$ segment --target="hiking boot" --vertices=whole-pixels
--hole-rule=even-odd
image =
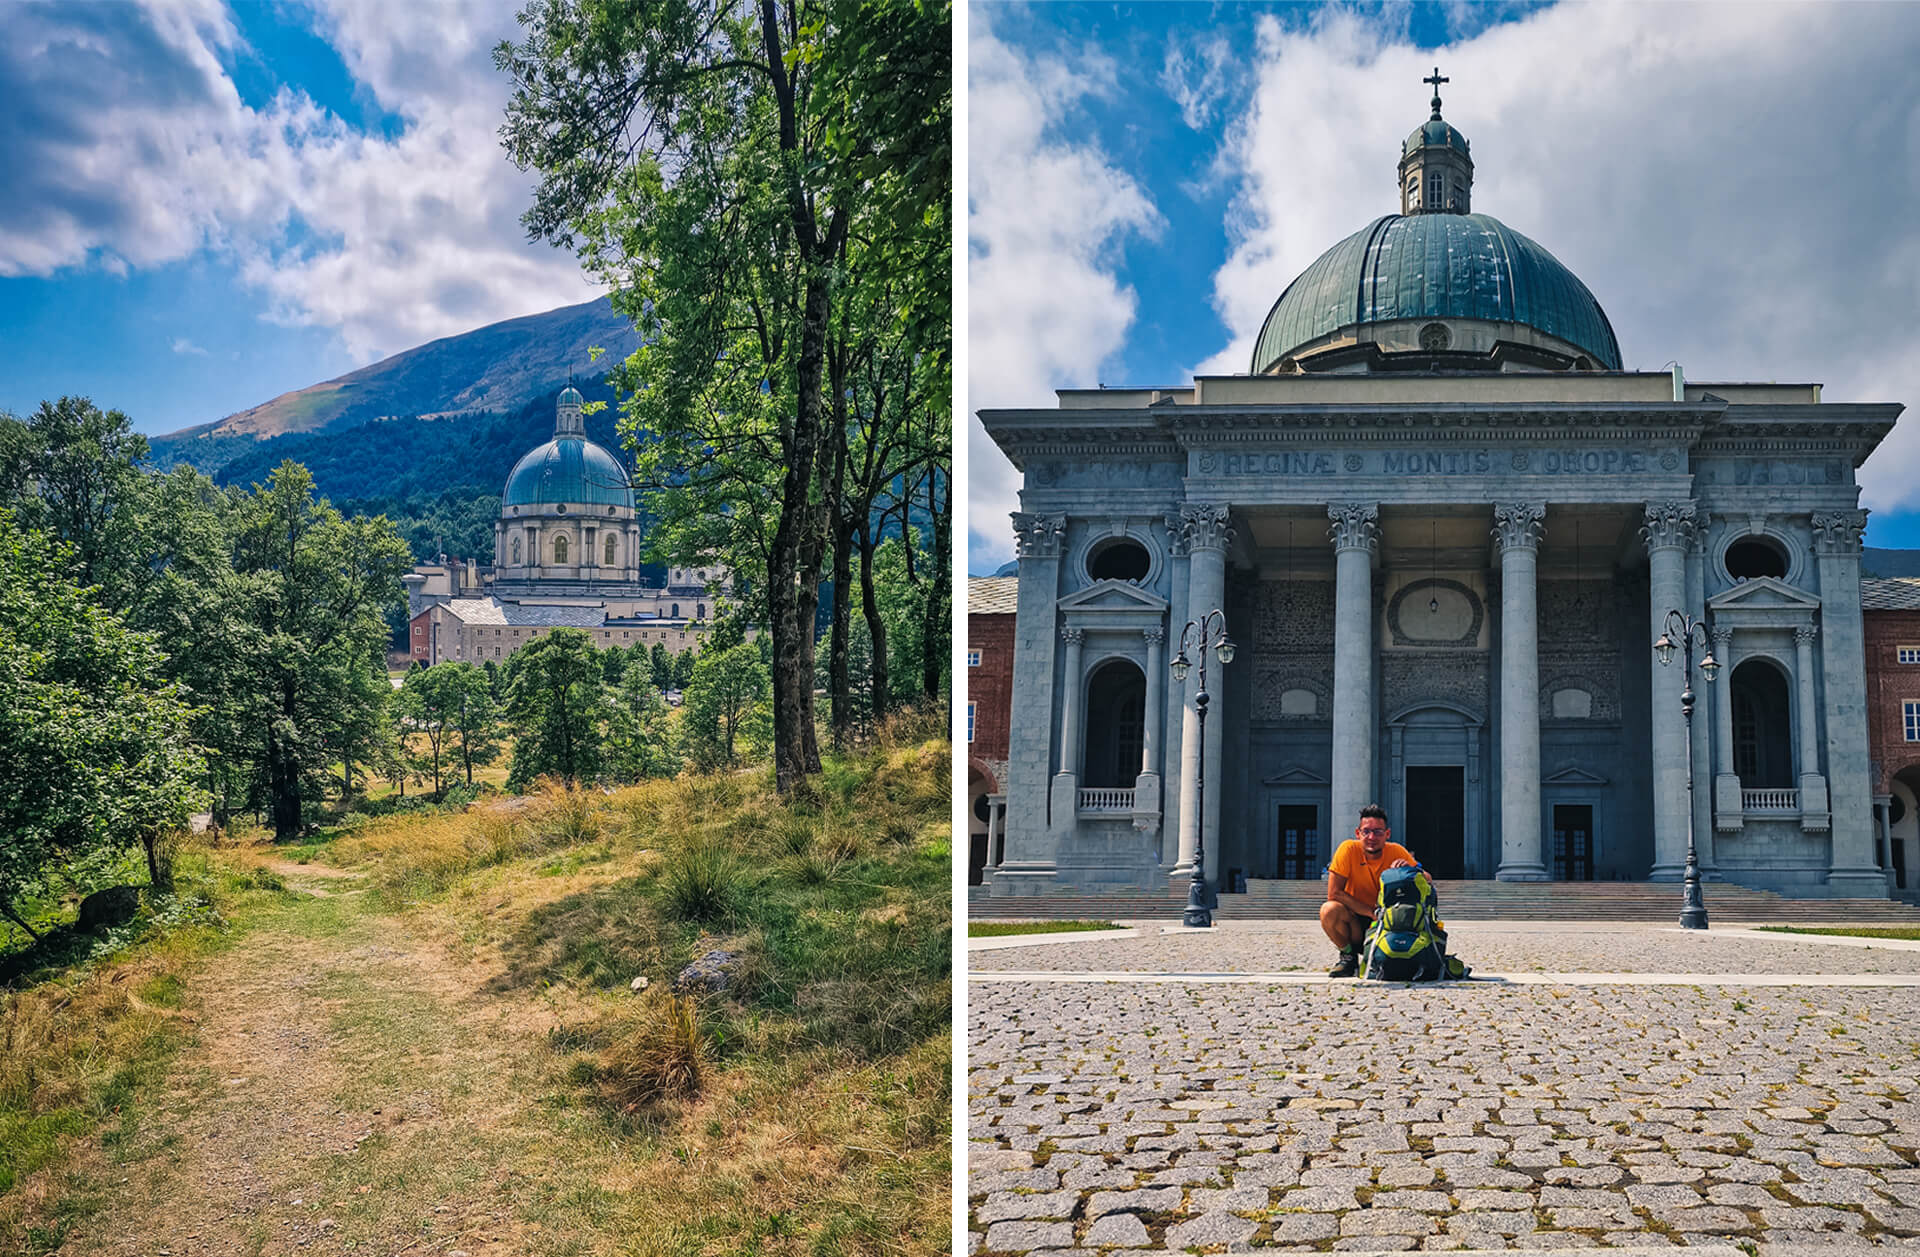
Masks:
[[[1358,954],[1351,952],[1342,952],[1337,965],[1328,972],[1328,977],[1336,979],[1357,977],[1358,971]]]

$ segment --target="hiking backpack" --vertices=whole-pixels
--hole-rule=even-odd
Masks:
[[[1389,868],[1381,874],[1376,917],[1367,934],[1364,950],[1366,978],[1393,981],[1433,981],[1466,976],[1467,969],[1459,960],[1446,955],[1446,935],[1437,917],[1437,901],[1431,880],[1422,868],[1414,867]]]

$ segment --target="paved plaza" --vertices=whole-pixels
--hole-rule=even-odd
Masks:
[[[968,955],[970,1252],[1537,1250],[1702,1247],[1725,1254],[1920,1250],[1920,944],[1833,943],[1720,928],[1704,936],[1640,924],[1572,931],[1535,924],[1459,924],[1452,941],[1484,981],[1420,987],[1325,979],[1333,951],[1309,924],[1243,924],[1202,935],[1143,924],[1128,937],[1059,936],[1058,941],[976,940]]]

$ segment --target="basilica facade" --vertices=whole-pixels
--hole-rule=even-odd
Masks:
[[[1331,247],[1274,302],[1245,375],[1203,377],[1174,388],[1062,391],[1055,407],[980,412],[986,430],[1022,473],[1008,747],[983,880],[996,898],[1067,888],[1151,888],[1190,876],[1197,854],[1221,891],[1257,878],[1316,879],[1368,801],[1386,806],[1398,838],[1439,878],[1658,880],[1680,877],[1690,829],[1707,875],[1795,895],[1884,896],[1888,880],[1868,769],[1856,469],[1894,425],[1900,405],[1828,401],[1817,384],[1690,383],[1681,371],[1627,372],[1609,320],[1589,289],[1541,245],[1473,208],[1471,147],[1441,115],[1437,86],[1431,115],[1401,147],[1399,208]],[[1652,648],[1672,610],[1702,620],[1690,725],[1682,712],[1685,656],[1663,666]],[[1235,650],[1200,658],[1184,627],[1218,609]],[[1203,682],[1210,699],[1203,740],[1195,702]],[[1180,681],[1168,665],[1183,648],[1193,666]],[[1697,667],[1707,649],[1719,667],[1710,684]]]
[[[675,652],[697,647],[732,580],[721,565],[669,568],[666,586],[648,585],[642,579],[641,527],[631,479],[610,452],[586,436],[582,394],[570,386],[558,395],[554,438],[521,456],[504,485],[491,566],[446,561],[424,565],[402,579],[409,593],[409,653],[421,662],[502,660],[516,648],[559,626],[585,629],[600,647],[663,643]]]

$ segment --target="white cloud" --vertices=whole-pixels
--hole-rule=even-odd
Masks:
[[[146,5],[0,6],[0,115],[12,113],[15,126],[0,130],[0,162],[17,181],[0,212],[0,276],[43,275],[74,267],[149,267],[214,249],[237,259],[245,279],[268,296],[275,319],[336,330],[352,357],[363,362],[433,338],[596,295],[570,256],[526,241],[517,220],[535,182],[508,164],[496,139],[510,84],[491,67],[490,47],[518,34],[511,0],[459,5],[412,5],[370,0],[319,0],[314,20],[365,92],[404,124],[394,137],[362,134],[299,93],[283,91],[260,109],[247,106],[222,64],[246,53],[224,6],[209,0],[151,0]]]
[[[1184,122],[1192,129],[1203,130],[1212,125],[1216,111],[1228,97],[1231,77],[1238,54],[1226,36],[1215,34],[1188,40],[1175,38],[1167,48],[1160,80],[1161,86],[1180,108]]]
[[[1248,115],[1230,129],[1225,160],[1243,176],[1227,226],[1232,254],[1214,278],[1212,301],[1233,337],[1200,371],[1244,371],[1261,321],[1284,286],[1329,246],[1397,205],[1393,181],[1399,141],[1422,119],[1428,90],[1419,84],[1436,59],[1452,81],[1443,90],[1446,117],[1471,139],[1475,164],[1474,206],[1541,242],[1589,284],[1612,320],[1629,368],[1653,368],[1677,358],[1692,379],[1824,381],[1827,400],[1920,400],[1920,227],[1910,209],[1920,191],[1920,105],[1904,86],[1920,50],[1920,8],[1909,6],[1666,5],[1557,7],[1485,29],[1437,53],[1379,40],[1380,31],[1337,11],[1303,32],[1264,19],[1252,58],[1260,73]],[[1907,420],[1860,472],[1867,506],[1920,508],[1920,419]]]
[[[194,343],[190,339],[183,337],[176,337],[171,340],[170,345],[172,352],[177,355],[208,356],[208,350]]]
[[[1114,167],[1094,143],[1062,141],[1054,131],[1059,121],[1083,99],[1113,90],[1118,69],[1095,53],[1035,54],[1014,49],[992,34],[986,10],[973,10],[969,51],[969,304],[970,405],[973,409],[1043,405],[1054,388],[1094,385],[1099,365],[1117,351],[1135,315],[1137,296],[1116,279],[1118,245],[1131,236],[1156,233],[1163,223],[1158,212],[1132,177]],[[1016,508],[1016,474],[973,416],[969,416],[969,523],[974,569],[988,568],[1012,556],[1007,514]]]

